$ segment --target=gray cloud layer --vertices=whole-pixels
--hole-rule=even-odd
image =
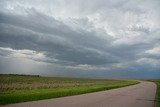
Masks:
[[[85,1],[77,0],[73,1],[53,0],[41,1],[23,0],[9,1],[1,0],[0,5],[0,66],[2,73],[35,73],[47,75],[72,76],[109,77],[131,77],[144,76],[141,74],[146,73],[144,77],[159,78],[155,75],[160,74],[160,62],[159,58],[160,48],[160,25],[159,21],[160,17],[159,11],[160,2],[157,0],[152,1],[150,0],[145,1],[117,0],[119,1],[103,0],[98,1],[96,0],[91,1],[89,0]],[[23,71],[22,70],[27,66],[31,68]],[[16,68],[19,63],[21,63],[21,68]],[[111,74],[106,72],[113,72]],[[11,64],[16,62],[17,64]],[[135,72],[134,76],[132,72]]]

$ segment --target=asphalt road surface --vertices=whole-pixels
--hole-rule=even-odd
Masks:
[[[154,107],[155,100],[156,86],[154,83],[150,82],[142,82],[139,84],[130,86],[122,88],[114,89],[106,91],[97,92],[93,93],[79,95],[66,97],[53,99],[44,100],[36,101],[21,103],[14,104],[3,106],[6,107]]]

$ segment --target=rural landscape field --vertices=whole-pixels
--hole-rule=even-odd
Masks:
[[[5,107],[160,107],[160,0],[0,0],[0,106]]]
[[[66,96],[75,95],[80,94],[93,92],[105,90],[127,86],[131,85],[139,83],[137,82],[139,81],[131,80],[119,80],[99,79],[90,79],[70,78],[66,78],[46,77],[35,76],[15,75],[0,75],[0,105],[5,104],[23,102],[28,101],[45,99],[61,97]]]

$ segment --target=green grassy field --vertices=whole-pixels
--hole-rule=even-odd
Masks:
[[[138,83],[138,81],[132,80],[119,80],[99,79],[90,79],[70,78],[66,78],[46,77],[30,76],[16,75],[0,75],[0,105],[8,104],[13,103],[23,102],[37,100],[53,98],[61,97],[66,96],[75,95],[93,92],[105,90],[127,86],[132,85]]]
[[[156,97],[156,107],[160,107],[160,80],[151,80],[157,84],[157,88]]]

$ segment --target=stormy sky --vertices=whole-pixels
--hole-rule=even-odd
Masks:
[[[0,73],[7,73],[32,74],[50,76],[81,77],[106,78],[160,78],[160,0],[0,0]]]

